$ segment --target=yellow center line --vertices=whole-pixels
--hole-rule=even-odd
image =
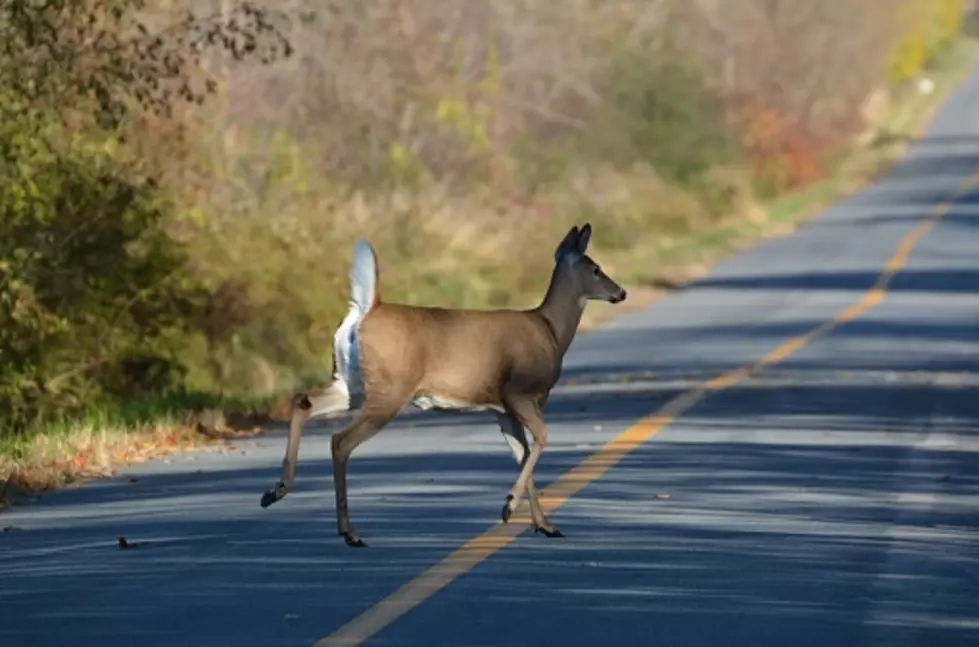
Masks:
[[[937,221],[947,213],[954,201],[979,184],[979,171],[965,180],[902,240],[873,286],[855,303],[807,333],[792,337],[753,363],[727,372],[671,399],[656,412],[641,419],[564,474],[539,494],[544,513],[553,512],[585,487],[597,480],[629,453],[645,443],[712,392],[726,389],[749,378],[761,369],[781,362],[838,325],[854,319],[881,302],[894,275],[904,267],[915,244],[931,230]],[[482,534],[468,541],[449,555],[328,636],[315,643],[314,647],[357,647],[447,585],[508,545],[529,528],[529,514],[524,510],[515,515],[508,524],[497,523]]]

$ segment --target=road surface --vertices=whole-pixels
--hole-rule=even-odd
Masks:
[[[284,446],[283,431],[239,443],[236,453],[191,455],[130,468],[117,478],[50,496],[0,515],[0,524],[24,529],[0,535],[0,645],[15,647],[65,646],[292,647],[351,645],[450,647],[620,645],[979,646],[979,200],[972,176],[979,167],[979,73],[954,94],[904,161],[870,188],[838,204],[790,237],[772,240],[721,264],[705,279],[575,341],[566,364],[565,384],[547,407],[551,441],[536,471],[538,486],[548,485],[552,519],[567,537],[553,540],[496,522],[516,468],[491,416],[411,415],[359,449],[350,465],[351,516],[370,548],[349,550],[335,534],[328,426],[309,426],[302,446],[296,492],[269,509],[259,508],[260,494],[277,479]],[[118,550],[119,536],[149,543],[135,550]]]

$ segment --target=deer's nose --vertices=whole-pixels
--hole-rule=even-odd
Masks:
[[[620,289],[620,291],[609,299],[610,302],[614,304],[622,302],[626,299],[627,293],[625,289]]]

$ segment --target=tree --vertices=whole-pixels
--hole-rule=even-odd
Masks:
[[[166,228],[172,204],[158,180],[159,171],[134,143],[146,118],[174,120],[180,103],[201,104],[216,88],[202,71],[201,57],[211,50],[229,51],[235,59],[258,55],[265,63],[292,52],[288,42],[266,12],[244,3],[221,15],[203,19],[140,0],[5,0],[0,8],[0,422],[6,430],[22,430],[43,415],[70,411],[103,397],[129,397],[143,389],[178,385],[181,372],[174,348],[176,333],[197,321],[202,289],[186,276],[184,250]]]

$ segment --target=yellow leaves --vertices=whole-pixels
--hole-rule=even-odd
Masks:
[[[963,19],[966,9],[966,4],[965,0],[939,0],[936,4],[935,10],[937,15],[936,24],[939,34],[939,38],[943,41],[951,40],[961,31],[963,24]]]
[[[466,138],[470,145],[476,150],[485,149],[488,145],[487,127],[489,120],[489,110],[484,106],[478,106],[474,109],[470,107],[469,102],[459,99],[441,98],[437,104],[435,118],[439,125],[453,128]]]
[[[306,164],[302,148],[297,141],[284,131],[277,131],[272,143],[272,158],[269,165],[269,170],[266,175],[266,179],[270,184],[289,183],[294,193],[304,194],[310,189],[307,180],[310,174]]]
[[[390,145],[388,153],[388,161],[393,168],[400,171],[404,171],[409,169],[414,164],[414,160],[403,143],[396,141]]]
[[[468,109],[463,101],[444,98],[438,102],[436,109],[436,121],[441,124],[452,124],[464,122],[468,113]]]
[[[101,152],[110,157],[113,157],[119,153],[119,143],[117,139],[113,137],[107,137],[102,143],[101,148]]]
[[[485,152],[489,147],[489,126],[493,117],[493,112],[489,101],[503,90],[502,66],[498,49],[495,42],[489,41],[480,79],[466,85],[466,89],[449,92],[438,100],[435,109],[435,122],[440,126],[453,129],[463,136],[473,152]]]
[[[427,175],[427,170],[422,161],[418,159],[406,145],[400,141],[394,141],[389,145],[386,159],[388,172],[397,180],[401,182],[411,182],[416,181]]]
[[[31,178],[25,177],[25,180],[22,185],[25,197],[27,197],[33,200],[39,200],[43,198],[43,193],[38,183]]]
[[[928,64],[961,30],[965,4],[964,0],[904,0],[899,11],[899,19],[905,32],[899,40],[888,61],[889,74],[892,81],[900,83],[912,79],[923,71]]]
[[[502,69],[498,49],[495,42],[491,42],[488,47],[485,64],[485,76],[475,85],[484,96],[492,96],[498,94],[502,89]]]
[[[181,217],[184,220],[199,226],[203,225],[207,219],[207,214],[202,206],[195,206],[182,213]]]
[[[904,37],[890,57],[889,70],[891,80],[898,83],[913,79],[923,68],[926,61],[926,49],[924,35],[920,32],[911,32]]]

